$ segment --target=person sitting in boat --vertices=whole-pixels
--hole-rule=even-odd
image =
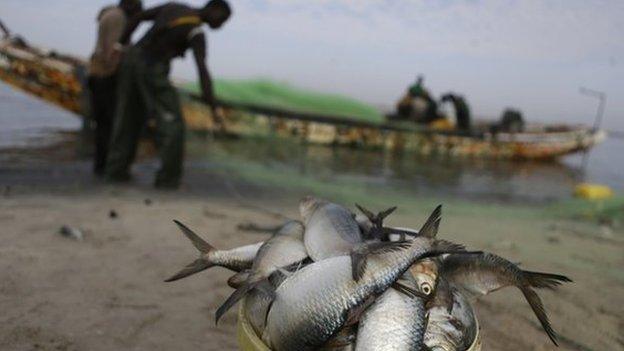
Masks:
[[[525,122],[521,111],[511,108],[507,108],[502,114],[500,122],[496,131],[501,132],[516,133],[523,132],[525,128]]]
[[[401,120],[407,120],[422,124],[428,124],[440,118],[437,113],[437,104],[427,89],[423,86],[424,79],[423,75],[419,75],[416,82],[408,88],[407,92],[397,105],[397,117]]]
[[[199,73],[204,100],[212,108],[213,116],[221,116],[214,97],[211,78],[206,65],[206,38],[201,26],[205,23],[212,29],[219,29],[231,16],[231,8],[225,0],[211,0],[203,8],[193,8],[184,4],[172,2],[146,10],[133,17],[119,43],[127,43],[138,25],[144,21],[153,21],[152,27],[138,43],[126,50],[120,70],[119,88],[115,122],[106,169],[106,176],[111,181],[125,181],[130,179],[129,169],[134,157],[140,132],[148,117],[156,119],[156,138],[162,164],[155,181],[155,186],[162,188],[178,188],[182,172],[184,137],[184,125],[179,98],[176,90],[168,79],[170,64],[173,59],[183,56],[187,49],[192,50]]]
[[[100,175],[104,174],[114,115],[117,72],[120,59],[119,53],[114,50],[115,44],[120,40],[129,18],[141,11],[143,3],[139,0],[121,0],[117,6],[109,6],[102,9],[97,17],[98,27],[96,44],[89,63],[87,80],[90,94],[92,120],[95,121],[95,133],[94,173]],[[53,51],[50,56],[57,57]]]
[[[469,131],[471,127],[471,116],[469,107],[465,100],[463,96],[453,93],[446,93],[441,98],[441,103],[450,102],[455,110],[456,120],[456,129],[462,131]]]

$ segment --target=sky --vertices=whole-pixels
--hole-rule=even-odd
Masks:
[[[546,1],[514,0],[412,0],[230,0],[235,14],[221,30],[209,33],[209,67],[215,76],[226,78],[270,78],[301,87],[351,96],[381,107],[391,107],[419,73],[423,74],[427,85],[435,96],[451,91],[464,94],[476,116],[497,118],[505,107],[521,108],[528,120],[593,123],[597,101],[578,93],[582,86],[606,92],[608,96],[605,126],[624,131],[624,0],[552,0]],[[111,2],[98,0],[1,0],[0,17],[13,31],[21,34],[33,43],[87,57],[92,49],[95,36],[95,16],[100,8]],[[189,55],[174,65],[173,76],[179,79],[196,80],[196,71]],[[163,1],[144,0],[147,8]],[[190,4],[201,5],[204,0],[188,0]]]

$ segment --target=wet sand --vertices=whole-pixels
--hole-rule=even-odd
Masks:
[[[64,161],[62,148],[53,148],[57,162],[45,163],[42,158],[26,162],[18,152],[13,163],[0,169],[0,225],[3,229],[0,249],[0,332],[0,350],[236,350],[235,313],[227,314],[217,327],[214,323],[214,311],[231,291],[224,283],[229,275],[225,269],[217,268],[175,283],[162,283],[164,279],[195,258],[196,251],[171,222],[176,218],[196,229],[215,247],[226,248],[263,240],[265,235],[240,231],[236,226],[248,222],[271,226],[282,221],[273,212],[296,218],[297,200],[311,189],[249,182],[219,170],[198,170],[189,165],[183,189],[178,192],[158,192],[149,187],[153,161],[140,163],[137,181],[130,186],[116,187],[104,184],[90,176],[88,162]],[[365,191],[359,195],[350,189],[341,192],[317,194],[337,199],[348,205],[356,201],[376,210],[398,199],[401,207],[389,222],[395,225],[419,227],[437,201],[445,203],[441,237],[493,252],[522,263],[525,269],[566,274],[576,281],[555,292],[540,292],[555,328],[561,335],[561,350],[624,350],[624,340],[621,333],[624,323],[624,233],[621,227],[605,228],[598,225],[544,214],[545,206],[489,204],[469,201],[388,197]],[[507,289],[484,298],[476,307],[481,323],[485,350],[554,350],[519,291]],[[57,232],[63,224],[78,228],[86,235],[83,241],[76,241],[62,236]],[[116,218],[109,217],[112,209],[118,214]]]

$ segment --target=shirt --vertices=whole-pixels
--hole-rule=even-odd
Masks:
[[[89,72],[90,76],[102,77],[106,77],[115,73],[120,61],[120,53],[114,50],[115,44],[120,40],[126,25],[127,19],[125,13],[118,7],[109,7],[102,10],[98,19],[98,32],[96,45],[90,61]]]

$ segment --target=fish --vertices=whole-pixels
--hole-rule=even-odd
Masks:
[[[571,279],[563,275],[522,270],[515,264],[501,257],[491,253],[485,253],[478,255],[450,255],[443,259],[440,269],[440,274],[455,288],[471,300],[475,300],[490,293],[506,287],[514,286],[520,290],[536,316],[545,332],[553,343],[558,346],[557,334],[552,327],[540,297],[534,290],[544,288],[553,290],[564,283],[571,283]]]
[[[301,200],[300,205],[300,213],[305,225],[304,243],[307,251],[310,257],[313,261],[320,261],[332,257],[346,255],[358,244],[363,242],[362,233],[352,213],[347,209],[342,206],[323,200],[308,196]]]
[[[474,342],[477,336],[478,328],[478,323],[471,303],[467,297],[449,283],[444,277],[440,277],[437,283],[434,298],[427,304],[428,322],[424,336],[424,343],[429,350],[436,351],[463,351],[468,349]]]
[[[364,313],[360,320],[355,351],[403,351],[420,350],[424,344],[423,339],[427,323],[427,318],[425,304],[432,291],[425,292],[421,291],[409,269],[402,277],[402,285],[407,291],[392,286],[382,294]],[[419,294],[411,294],[412,290]]]
[[[245,270],[238,272],[231,276],[227,281],[228,286],[229,286],[234,289],[237,289],[244,284],[248,277],[250,272],[249,270]]]
[[[372,242],[360,244],[356,249],[358,255],[347,255],[331,257],[311,264],[302,268],[291,275],[276,289],[274,300],[267,316],[267,324],[262,338],[274,351],[293,350],[312,350],[320,346],[339,330],[348,319],[349,312],[365,302],[371,297],[382,293],[397,280],[416,260],[441,253],[464,251],[463,246],[434,238],[441,218],[441,206],[438,205],[420,231],[421,235],[405,242]],[[358,279],[353,279],[353,266]]]
[[[260,242],[231,249],[227,250],[219,250],[208,243],[185,225],[175,219],[174,222],[200,253],[200,257],[169,278],[164,282],[172,282],[200,272],[209,268],[216,266],[224,267],[235,272],[239,272],[251,268],[253,261],[264,242]]]
[[[288,221],[269,239],[260,247],[251,267],[246,281],[239,286],[217,310],[215,316],[216,322],[232,307],[250,291],[255,288],[272,290],[268,281],[269,277],[278,270],[293,265],[301,263],[309,256],[303,243],[304,227],[302,223],[298,221]]]
[[[427,296],[434,296],[437,287],[439,270],[437,260],[433,258],[429,258],[420,260],[412,265],[409,270],[415,282],[417,289]]]
[[[376,214],[369,210],[358,204],[355,204],[360,213],[354,215],[354,217],[363,234],[364,238],[367,240],[396,241],[405,240],[406,236],[417,236],[419,231],[409,228],[385,226],[383,221],[398,208],[396,207],[391,207]]]
[[[273,298],[272,294],[260,289],[252,289],[247,294],[245,298],[245,309],[244,311],[250,324],[256,333],[256,335],[262,335],[266,324],[266,317],[272,302]],[[269,277],[269,282],[273,288],[277,288],[285,280],[287,276],[281,272],[276,272]]]

